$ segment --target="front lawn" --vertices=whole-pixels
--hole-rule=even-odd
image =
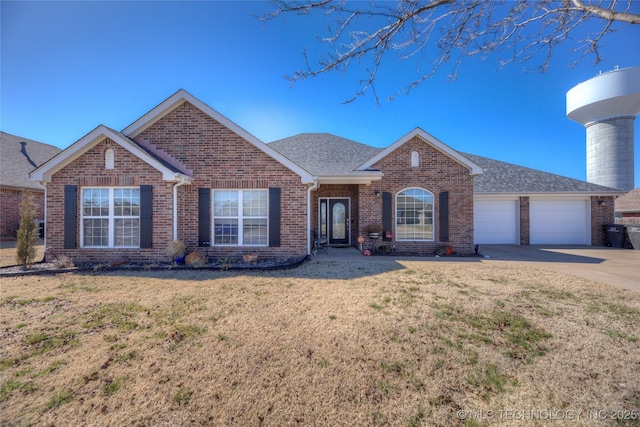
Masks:
[[[403,261],[377,257],[337,262],[309,262],[294,270],[250,273],[194,270],[30,276],[0,279],[0,421],[5,425],[236,425],[241,426],[354,425],[615,425],[614,414],[626,418],[619,425],[640,425],[640,294],[514,263],[469,261],[465,262]]]

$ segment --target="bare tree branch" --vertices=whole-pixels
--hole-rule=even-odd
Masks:
[[[360,88],[346,102],[351,102],[371,91],[377,104],[379,100],[375,84],[389,54],[395,53],[399,60],[416,60],[416,76],[401,89],[386,98],[392,99],[402,92],[407,93],[435,74],[446,64],[453,61],[449,77],[455,79],[464,58],[478,56],[483,59],[497,52],[507,55],[499,57],[500,68],[510,63],[535,64],[536,71],[545,72],[548,68],[555,49],[580,34],[583,24],[590,20],[601,21],[600,29],[587,35],[582,34],[573,51],[581,56],[572,65],[584,59],[588,55],[594,55],[594,63],[600,62],[599,46],[604,37],[625,25],[640,24],[640,15],[630,12],[633,0],[401,0],[388,1],[350,2],[345,0],[273,0],[274,11],[259,18],[264,22],[288,15],[308,15],[322,11],[329,19],[328,35],[317,38],[319,42],[328,45],[328,52],[317,59],[310,58],[307,50],[303,51],[306,67],[286,77],[292,83],[334,71],[344,72],[353,67],[363,67],[364,75],[359,81]]]

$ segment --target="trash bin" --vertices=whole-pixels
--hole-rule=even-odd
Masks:
[[[628,237],[632,245],[635,250],[640,250],[640,225],[637,225],[633,226],[626,226]]]
[[[621,224],[607,224],[603,226],[606,234],[606,246],[616,248],[624,248],[625,238],[625,226]]]

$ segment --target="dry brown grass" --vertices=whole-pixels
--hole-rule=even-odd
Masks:
[[[610,425],[610,410],[637,411],[640,405],[640,295],[572,277],[503,262],[418,262],[376,258],[357,261],[310,263],[291,271],[252,273],[194,271],[82,274],[1,278],[0,417],[4,425],[239,425],[246,426],[331,425],[549,425],[550,420],[524,421],[505,411],[523,410],[540,417],[553,410],[575,419],[553,421],[559,425]],[[467,419],[461,421],[458,411],[466,411]]]
[[[0,267],[4,267],[17,265],[16,256],[16,243],[18,243],[15,240],[11,241],[0,241]],[[40,239],[39,244],[36,248],[36,254],[35,261],[37,262],[42,260],[44,256],[44,247]]]

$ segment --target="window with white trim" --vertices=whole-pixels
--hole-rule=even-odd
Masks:
[[[213,190],[213,245],[252,246],[268,246],[268,190]]]
[[[98,187],[82,188],[82,204],[81,239],[83,247],[132,247],[136,248],[140,246],[140,190],[136,187],[116,187],[112,188]]]
[[[433,209],[434,198],[433,194],[426,190],[419,188],[408,188],[396,194],[396,239],[400,241],[430,241],[434,240],[434,224],[433,219],[434,207]]]

